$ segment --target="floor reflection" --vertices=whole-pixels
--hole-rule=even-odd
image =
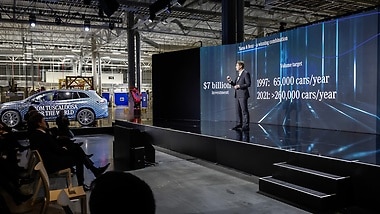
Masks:
[[[348,160],[380,165],[379,157],[380,149],[379,137],[374,134],[358,133],[342,131],[314,129],[308,128],[287,127],[274,125],[256,124],[250,124],[250,129],[249,133],[237,132],[230,129],[235,124],[227,122],[201,122],[201,133],[207,135],[221,137],[270,146],[283,149],[319,155]]]
[[[275,125],[259,124],[250,123],[250,131],[235,131],[231,129],[235,124],[232,122],[206,122],[202,121],[198,127],[194,127],[194,123],[188,124],[184,122],[180,124],[177,120],[176,122],[164,127],[193,132],[206,135],[226,138],[249,143],[265,145],[282,149],[314,154],[353,161],[358,161],[366,163],[380,165],[380,146],[379,137],[374,134],[360,133],[341,131],[316,129],[279,126]],[[128,108],[125,106],[110,108],[110,118],[99,120],[95,126],[106,127],[111,126],[115,119],[122,120],[128,120]],[[153,125],[150,111],[144,110],[142,113],[142,123],[148,125]],[[80,127],[74,122],[72,122],[71,127]]]

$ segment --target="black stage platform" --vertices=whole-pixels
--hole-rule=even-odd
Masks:
[[[318,129],[297,127],[250,123],[250,131],[235,131],[231,129],[236,124],[233,122],[201,122],[200,124],[196,122],[187,122],[181,121],[175,122],[171,121],[159,124],[159,126],[172,129],[214,137],[220,137],[226,139],[239,141],[254,144],[258,144],[281,149],[335,158],[350,161],[358,161],[370,164],[380,165],[380,143],[379,136],[375,134]]]
[[[154,145],[235,169],[259,177],[259,183],[260,189],[263,193],[297,205],[313,212],[323,212],[335,210],[358,208],[359,212],[380,211],[377,205],[378,201],[375,196],[380,190],[380,184],[378,180],[380,176],[378,136],[373,134],[358,133],[304,128],[288,127],[260,124],[250,124],[250,131],[246,132],[230,130],[235,124],[231,122],[179,122],[167,121],[155,126],[133,123],[123,120],[114,120],[114,148],[126,141],[125,136],[130,136],[136,134],[133,130],[138,130],[145,135],[141,139]],[[269,183],[278,182],[279,178],[286,179],[275,186]],[[292,186],[288,187],[290,181]],[[302,185],[298,186],[299,181]]]
[[[359,161],[365,163],[380,165],[380,147],[379,136],[374,134],[348,132],[344,131],[325,130],[317,129],[293,127],[259,124],[250,124],[250,131],[243,132],[231,130],[234,124],[226,122],[202,122],[200,134],[224,138],[256,144],[259,144],[282,149],[335,158],[351,161]]]

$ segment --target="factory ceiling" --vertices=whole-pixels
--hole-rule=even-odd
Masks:
[[[58,60],[63,61],[81,60],[88,61],[94,57],[94,53],[106,63],[127,65],[128,61],[128,48],[134,48],[127,45],[132,31],[137,36],[133,37],[140,48],[141,63],[149,65],[152,54],[198,47],[222,45],[222,0],[165,0],[170,3],[161,9],[154,12],[155,18],[151,23],[150,6],[157,1],[153,0],[33,0],[1,0],[0,5],[0,63],[15,62],[25,60],[25,55],[29,53],[37,63],[47,63]],[[380,0],[250,0],[244,2],[244,40],[250,40],[278,32],[281,26],[288,29],[313,23],[370,9],[379,5]],[[83,31],[85,21],[90,27],[90,31]],[[30,27],[30,21],[36,21],[36,27]]]

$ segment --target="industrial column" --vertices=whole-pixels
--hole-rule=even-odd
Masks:
[[[237,43],[245,41],[244,40],[244,0],[222,0],[222,44],[233,44]]]

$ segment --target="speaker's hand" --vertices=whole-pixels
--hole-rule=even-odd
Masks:
[[[230,76],[227,76],[227,81],[229,82],[233,81],[232,80]]]

